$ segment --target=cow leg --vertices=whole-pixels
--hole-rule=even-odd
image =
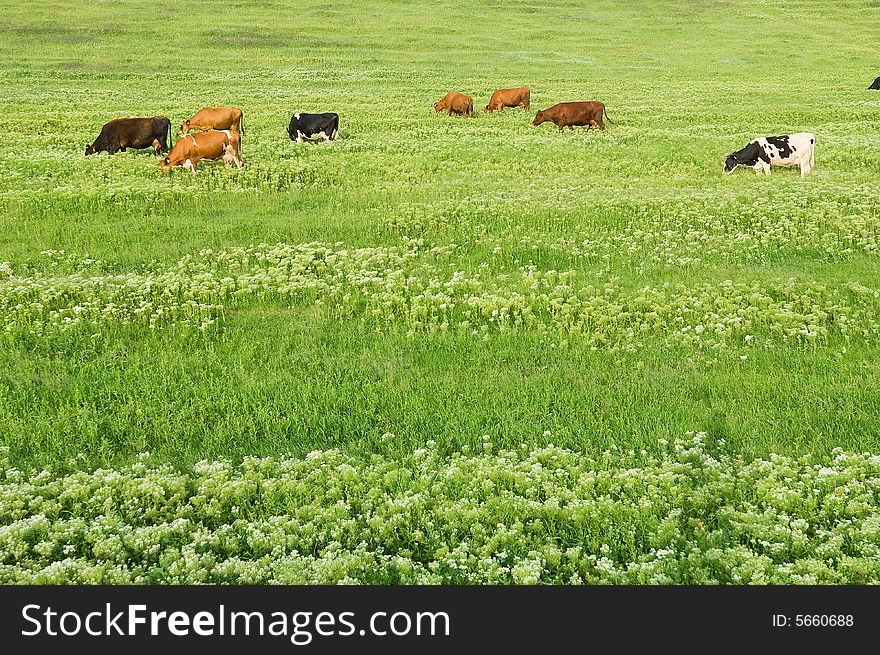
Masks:
[[[600,118],[598,121],[598,125],[600,129],[600,130],[604,131],[605,130],[605,126],[604,121]]]
[[[298,130],[297,129],[296,143],[301,144],[302,144],[302,132],[301,132]]]

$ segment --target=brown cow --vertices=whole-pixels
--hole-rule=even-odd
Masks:
[[[209,160],[222,159],[228,168],[234,163],[240,168],[244,165],[240,155],[240,135],[230,130],[203,132],[182,136],[164,159],[159,160],[159,165],[163,172],[167,173],[173,167],[178,166],[189,167],[195,174],[198,162],[204,159]]]
[[[603,103],[598,101],[590,101],[588,102],[567,102],[559,103],[545,110],[538,111],[533,121],[533,125],[539,125],[547,121],[553,122],[558,128],[560,133],[564,132],[563,128],[567,126],[573,131],[573,126],[588,126],[588,131],[597,125],[602,130],[606,129],[602,117],[608,118],[609,122],[616,124],[608,116]]]
[[[217,107],[213,108],[204,108],[199,111],[189,119],[181,122],[181,133],[186,135],[190,129],[196,129],[204,131],[211,130],[224,130],[229,129],[239,134],[243,133],[242,126],[242,121],[243,115],[241,109],[237,108]]]
[[[473,101],[471,97],[458,92],[450,92],[442,99],[434,104],[435,113],[445,109],[450,117],[453,112],[467,117],[473,117]]]
[[[484,108],[484,112],[488,113],[492,111],[502,111],[506,107],[514,107],[518,106],[524,111],[530,109],[530,89],[523,87],[518,88],[502,89],[493,92],[488,105]]]
[[[156,153],[167,152],[171,134],[171,128],[170,119],[158,116],[150,118],[125,118],[112,120],[104,125],[98,137],[93,144],[86,147],[84,156],[89,156],[100,151],[105,151],[111,154],[131,148],[138,149],[153,147]]]

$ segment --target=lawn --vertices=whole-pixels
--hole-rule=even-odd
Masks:
[[[394,510],[335,480],[345,492],[323,494],[310,477],[283,504],[254,499],[248,522],[268,521],[308,497],[302,512],[328,513],[344,497],[355,523],[286,549],[284,557],[312,557],[282,569],[254,563],[273,551],[248,546],[233,556],[253,563],[249,573],[222,569],[232,552],[219,548],[211,581],[557,582],[880,581],[870,544],[879,540],[880,420],[880,92],[866,90],[877,74],[878,2],[761,1],[473,3],[374,0],[341,4],[241,2],[218,12],[216,2],[31,3],[11,0],[0,28],[0,98],[6,136],[0,143],[0,442],[3,452],[0,559],[8,581],[187,581],[191,572],[173,567],[165,548],[208,548],[187,532],[155,536],[164,554],[134,565],[84,546],[95,539],[59,522],[111,510],[86,506],[115,470],[132,498],[138,483],[167,485],[155,522],[202,515],[204,466],[230,467],[226,480],[248,479],[247,458],[263,458],[256,486],[278,484],[297,466],[340,466],[400,497],[427,494],[416,506],[445,527],[432,533],[415,514],[393,527]],[[163,176],[151,151],[82,155],[106,121],[121,116],[169,116],[176,142],[181,121],[204,106],[242,107],[244,170],[226,170],[220,161]],[[743,168],[722,176],[723,158],[755,137],[803,131],[816,134],[815,173],[802,180],[795,167],[762,178]],[[614,122],[605,132],[531,125],[536,110],[569,100],[602,100]],[[533,481],[570,513],[548,520],[503,470],[532,465],[555,448],[572,480],[537,472]],[[292,112],[339,112],[340,139],[332,143],[292,143],[285,130]],[[489,480],[480,499],[418,480],[427,448],[432,471]],[[494,88],[530,86],[531,111],[481,112]],[[474,96],[473,119],[434,114],[433,103],[452,89]],[[804,494],[825,467],[837,476],[810,502],[782,511],[772,500]],[[577,476],[607,476],[609,506],[578,516],[571,499],[608,499]],[[782,550],[768,545],[767,506],[795,521]],[[494,511],[532,536],[507,542],[484,536]],[[204,520],[210,531],[242,519],[234,499]],[[459,519],[441,509],[472,502],[488,508],[486,517]],[[754,490],[760,464],[796,472]],[[483,555],[451,555],[469,529]],[[89,489],[81,505],[57,497],[65,485]],[[637,471],[635,487],[617,488],[613,471]],[[676,552],[676,565],[655,566],[657,549]],[[12,499],[34,494],[48,504],[16,507]],[[65,558],[81,559],[89,569],[54,567]],[[843,520],[854,521],[860,535],[836,533]],[[429,534],[402,545],[399,530]],[[714,500],[682,508],[690,493]],[[559,559],[545,548],[582,548]],[[354,559],[333,568],[338,547]],[[611,574],[597,562],[606,555],[621,574]],[[699,466],[687,458],[698,433]],[[391,523],[359,523],[361,511]],[[764,517],[753,525],[727,511]],[[831,510],[839,488],[846,510]],[[378,560],[388,575],[369,577]],[[623,573],[635,561],[651,570]]]

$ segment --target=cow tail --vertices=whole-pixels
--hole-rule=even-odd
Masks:
[[[171,123],[169,119],[166,130],[166,135],[167,143],[169,151],[173,148],[173,143]]]
[[[617,123],[611,119],[609,115],[607,114],[607,110],[608,109],[603,106],[603,112],[606,119],[611,123],[615,125],[617,125]]]
[[[241,156],[241,146],[243,139],[242,139],[244,132],[244,123],[243,112],[242,112],[239,123],[240,129],[238,149],[239,157]]]

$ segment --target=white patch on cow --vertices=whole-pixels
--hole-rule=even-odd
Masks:
[[[338,134],[338,130],[336,129],[334,129],[330,138],[330,140],[334,140],[336,139]]]
[[[300,118],[300,113],[295,113],[294,116],[298,121]]]
[[[301,131],[297,130],[296,142],[299,144],[303,143],[302,138],[303,135]]]
[[[234,149],[232,145],[224,145],[224,151],[223,160],[227,168],[231,166],[234,162],[239,170],[243,167],[243,162],[239,154]]]
[[[184,169],[189,168],[194,175],[196,171],[196,170],[192,162],[188,157],[184,162],[183,167]]]

